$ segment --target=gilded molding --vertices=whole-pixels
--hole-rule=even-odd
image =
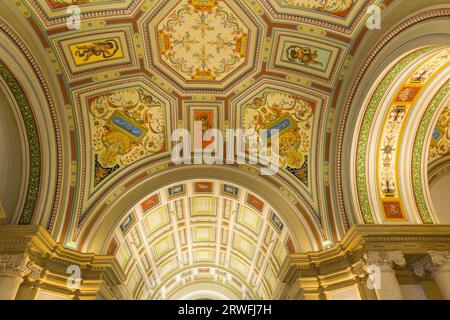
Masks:
[[[127,279],[114,256],[101,256],[90,253],[82,253],[65,248],[60,244],[56,243],[50,234],[40,226],[18,226],[9,225],[0,227],[0,271],[15,270],[21,271],[21,276],[29,275],[30,280],[40,280],[41,286],[53,291],[80,299],[95,299],[99,293],[106,295],[110,298],[121,298],[114,295],[115,288]],[[82,282],[79,290],[70,289],[67,285],[67,280],[70,275],[67,271],[68,266],[76,266],[80,267]],[[36,276],[42,272],[42,277]]]
[[[364,276],[364,262],[375,262],[379,263],[383,261],[403,266],[405,261],[403,256],[422,254],[436,249],[446,251],[450,251],[450,226],[442,225],[354,225],[341,241],[330,248],[319,252],[313,252],[288,255],[280,270],[279,277],[282,282],[291,284],[304,275],[311,276],[329,276],[334,273],[340,273],[345,269],[355,279]]]
[[[0,219],[3,219],[7,217],[2,204],[0,201]]]

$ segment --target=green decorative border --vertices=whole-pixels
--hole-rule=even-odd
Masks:
[[[450,81],[443,86],[427,108],[425,113],[421,121],[417,132],[413,149],[413,163],[412,167],[413,185],[414,194],[419,213],[424,223],[429,224],[433,223],[430,213],[426,204],[423,188],[422,173],[423,148],[429,146],[424,146],[426,135],[432,119],[437,109],[440,105],[442,101],[449,91],[450,89]]]
[[[30,165],[26,199],[22,214],[19,223],[23,225],[30,224],[32,219],[38,196],[40,180],[41,164],[41,152],[38,132],[33,113],[30,106],[27,98],[22,88],[12,73],[0,59],[0,76],[6,83],[14,97],[19,108],[26,131],[29,148],[29,159]]]
[[[384,95],[391,84],[400,72],[408,66],[414,60],[433,49],[433,47],[428,47],[410,54],[402,60],[392,69],[389,72],[377,88],[370,101],[365,113],[358,140],[356,171],[357,190],[360,207],[365,223],[370,224],[374,224],[374,219],[371,212],[367,188],[366,163],[367,145],[373,121],[377,110]]]

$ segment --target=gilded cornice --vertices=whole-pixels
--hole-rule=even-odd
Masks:
[[[23,254],[29,256],[30,261],[43,268],[44,272],[41,280],[44,286],[50,286],[68,294],[71,292],[66,286],[66,282],[68,277],[67,267],[74,265],[80,268],[83,281],[80,289],[81,295],[98,290],[103,287],[111,288],[125,281],[126,277],[117,262],[114,256],[101,256],[90,253],[83,253],[68,249],[57,243],[45,229],[39,226],[18,226],[9,225],[5,226],[0,226],[0,251],[1,255],[10,256]]]
[[[299,275],[316,276],[322,276],[329,273],[339,273],[341,269],[349,268],[348,271],[363,258],[363,254],[372,251],[380,252],[395,251],[400,251],[407,255],[412,255],[421,254],[430,250],[448,251],[450,247],[450,225],[355,225],[348,232],[340,242],[328,249],[318,252],[313,252],[288,255],[282,266],[278,277],[285,283],[291,283],[297,279]]]

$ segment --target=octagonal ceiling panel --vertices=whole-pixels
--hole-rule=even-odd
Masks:
[[[151,15],[144,20],[143,25],[149,67],[157,72],[169,81],[185,89],[225,89],[240,79],[254,72],[258,66],[262,32],[255,19],[244,5],[237,1],[215,1],[179,0],[177,1],[162,1],[155,15]]]

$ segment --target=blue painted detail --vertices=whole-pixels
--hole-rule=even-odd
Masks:
[[[112,120],[113,124],[126,131],[131,134],[137,138],[141,138],[143,136],[144,132],[140,129],[129,122],[125,119],[124,119],[117,115],[114,115]]]
[[[286,119],[278,123],[267,129],[267,131],[263,133],[263,138],[264,138],[268,139],[272,137],[272,131],[270,130],[277,130],[281,133],[282,131],[287,129],[291,127],[292,125],[292,123],[290,119]]]
[[[441,134],[439,130],[436,127],[433,132],[433,136],[432,134],[434,140],[439,140],[441,138]]]

